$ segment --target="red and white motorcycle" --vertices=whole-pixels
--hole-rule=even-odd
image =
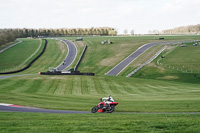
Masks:
[[[115,110],[115,106],[119,105],[118,104],[118,103],[113,101],[115,100],[110,96],[106,97],[100,99],[100,103],[92,108],[91,112],[94,113],[96,113],[98,110],[98,112],[111,113]]]

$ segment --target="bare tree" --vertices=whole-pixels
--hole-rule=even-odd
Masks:
[[[134,35],[134,30],[131,30],[130,34],[131,32],[131,35]]]
[[[125,36],[128,32],[128,30],[126,28],[124,31]]]

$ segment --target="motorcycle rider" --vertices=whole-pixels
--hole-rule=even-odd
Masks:
[[[109,104],[109,103],[114,102],[114,100],[111,96],[110,94],[110,96],[102,98],[101,99],[102,102],[103,100],[106,105],[107,108]]]

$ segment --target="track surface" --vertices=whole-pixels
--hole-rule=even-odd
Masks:
[[[18,77],[23,76],[34,75],[36,74],[23,74],[21,75],[12,75],[4,76],[0,76],[0,79],[3,79],[13,77]]]
[[[121,62],[108,72],[104,75],[107,75],[116,76],[123,70],[133,61],[143,53],[151,47],[155,45],[166,44],[170,43],[168,42],[159,42],[155,43],[149,43],[144,45],[139,48],[125,59]]]
[[[75,44],[70,41],[66,40],[60,40],[63,42],[68,46],[68,53],[65,59],[57,68],[60,72],[61,71],[65,69],[71,65],[76,57],[77,52],[77,48],[76,48]]]
[[[4,106],[0,105],[0,112],[25,112],[40,113],[58,113],[73,114],[83,114],[90,113],[92,112],[82,111],[70,111],[60,110],[56,110],[40,109],[36,108],[24,107],[13,106],[13,107],[8,106]],[[114,113],[129,114],[181,114],[179,115],[184,114],[200,114],[200,112],[112,112]]]
[[[0,105],[0,111],[9,112],[31,112],[46,113],[72,113],[70,114],[74,113],[72,114],[77,113],[89,113],[91,112],[81,111],[71,111],[57,110],[40,109],[36,108],[23,107],[19,107],[5,106]]]

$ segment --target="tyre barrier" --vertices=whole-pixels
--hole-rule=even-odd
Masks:
[[[40,56],[43,56],[41,55],[45,52],[47,45],[47,41],[48,40],[44,39],[45,40],[45,44],[43,49],[39,55],[31,61],[28,65],[21,69],[13,71],[0,73],[1,74],[11,74],[21,72],[29,68]]]
[[[84,75],[91,76],[95,76],[95,73],[80,73],[80,71],[73,71],[70,73],[63,73],[60,71],[55,72],[51,72],[47,71],[49,72],[39,72],[39,75]]]
[[[74,71],[76,71],[85,53],[87,49],[87,45],[85,45],[85,47],[76,65],[74,68]]]

